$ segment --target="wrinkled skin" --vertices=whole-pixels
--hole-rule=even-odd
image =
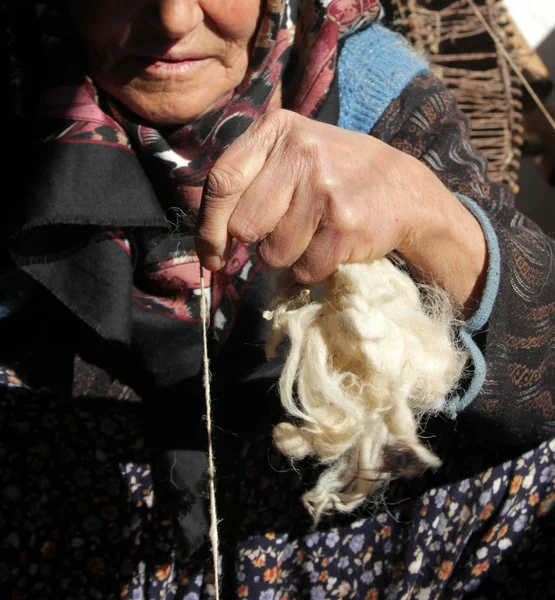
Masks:
[[[419,278],[441,284],[463,308],[467,316],[473,312],[481,293],[486,265],[486,246],[481,227],[471,214],[422,163],[374,138],[311,120],[284,110],[276,110],[258,119],[221,157],[210,171],[205,187],[197,246],[204,265],[212,270],[220,268],[232,237],[247,243],[258,243],[258,255],[267,265],[274,268],[291,268],[296,279],[308,283],[322,282],[343,263],[377,259],[396,249],[405,259]]]
[[[87,50],[90,74],[103,88],[140,116],[159,125],[179,124],[197,118],[213,108],[238,86],[245,74],[249,59],[249,45],[256,31],[260,12],[260,0],[68,0],[70,13]],[[167,52],[198,58],[187,72],[150,74],[145,66]]]

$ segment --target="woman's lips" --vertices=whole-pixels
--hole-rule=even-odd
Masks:
[[[171,58],[152,56],[133,56],[134,61],[141,66],[141,70],[151,78],[160,79],[171,77],[172,79],[187,78],[192,72],[206,64],[210,59],[210,57],[201,57]]]

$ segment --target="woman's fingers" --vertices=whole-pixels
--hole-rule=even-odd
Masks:
[[[202,265],[209,270],[216,270],[221,268],[226,248],[229,246],[230,236],[228,232],[228,222],[244,192],[263,166],[265,158],[261,153],[245,152],[240,159],[233,162],[228,162],[225,153],[211,170],[207,177],[204,188],[196,240],[196,248]]]
[[[321,205],[314,201],[314,194],[309,196],[306,182],[298,185],[292,196],[288,209],[275,228],[259,243],[257,251],[259,257],[265,265],[271,268],[278,269],[288,268],[298,260],[306,250],[319,226],[321,218]]]
[[[196,243],[201,264],[212,271],[220,268],[232,238],[248,244],[259,243],[258,254],[267,267],[291,269],[296,280],[310,284],[324,281],[343,263],[361,261],[382,256],[400,245],[407,236],[407,198],[413,190],[411,174],[402,167],[391,169],[391,155],[399,162],[401,153],[366,135],[345,131],[279,109],[261,117],[227,149],[210,171],[204,189]],[[395,174],[404,171],[401,181]]]
[[[219,268],[232,238],[249,243],[259,243],[258,253],[265,265],[276,268],[291,268],[293,276],[300,282],[314,284],[325,280],[342,264],[379,258],[395,250],[404,258],[418,277],[438,282],[466,307],[482,290],[488,249],[480,225],[472,215],[429,169],[420,161],[368,135],[347,131],[278,109],[257,119],[245,133],[232,144],[215,164],[206,181],[198,229],[197,250],[203,267],[214,270]]]
[[[208,174],[204,188],[196,240],[196,248],[202,265],[211,270],[217,270],[221,265],[231,232],[229,228],[230,219],[246,191],[261,172],[288,124],[291,117],[268,113],[251,125],[248,130],[233,143],[218,160]],[[240,208],[232,226],[238,232],[241,228],[243,241],[256,241],[254,233],[248,231],[248,224],[259,221],[265,228],[270,227],[272,206],[267,207],[266,211],[258,204],[250,202]],[[274,178],[274,190],[278,189],[280,183]],[[250,218],[246,216],[249,210],[254,211]],[[283,212],[287,209],[278,207]],[[272,187],[265,183],[266,188]]]
[[[330,277],[337,269],[340,265],[349,261],[350,249],[352,245],[348,239],[339,237],[336,231],[324,227],[316,232],[305,251],[291,267],[291,271],[295,279],[301,283],[311,285],[321,283]]]
[[[228,221],[228,233],[234,238],[246,244],[258,243],[274,230],[289,209],[295,192],[296,180],[292,173],[286,157],[279,152],[274,151],[268,158],[263,168],[243,194]]]

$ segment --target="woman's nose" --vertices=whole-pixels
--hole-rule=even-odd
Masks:
[[[147,19],[150,24],[155,27],[163,33],[165,37],[172,38],[182,38],[199,24],[203,19],[203,12],[197,0],[155,0],[148,5],[147,14]]]

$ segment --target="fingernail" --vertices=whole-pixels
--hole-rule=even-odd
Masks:
[[[214,255],[207,255],[203,256],[201,260],[203,267],[210,271],[216,271],[222,268],[223,265],[221,257]]]

